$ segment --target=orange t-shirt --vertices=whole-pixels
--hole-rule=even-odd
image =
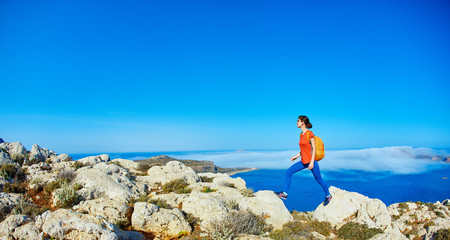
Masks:
[[[313,132],[309,130],[307,130],[304,134],[300,134],[300,139],[299,143],[301,156],[301,160],[303,164],[307,164],[310,163],[312,156],[312,148],[310,143],[308,140],[308,135],[307,137],[308,133],[311,139],[315,137],[314,136]]]

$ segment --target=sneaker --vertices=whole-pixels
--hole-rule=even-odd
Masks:
[[[326,196],[324,201],[323,204],[325,206],[329,204],[332,198],[332,196],[330,195],[328,196]]]
[[[279,198],[283,199],[287,199],[287,195],[285,194],[283,193],[285,192],[278,192],[276,193]]]

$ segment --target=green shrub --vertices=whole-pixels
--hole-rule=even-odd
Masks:
[[[435,210],[434,213],[435,213],[437,217],[444,218],[446,217],[445,214],[438,210]]]
[[[399,210],[404,211],[405,210],[409,210],[409,208],[407,204],[403,202],[401,203],[399,203],[398,206]]]
[[[366,225],[359,224],[354,222],[348,222],[339,229],[337,233],[340,238],[347,239],[362,240],[369,239],[378,234],[384,232],[380,229],[376,228],[370,228]]]
[[[188,184],[186,180],[182,179],[175,179],[166,184],[162,187],[163,192],[166,193],[174,192],[179,194],[190,193],[192,189],[188,188]]]
[[[152,204],[154,204],[161,208],[170,209],[172,209],[172,207],[168,204],[167,203],[165,200],[161,199],[150,199],[148,202]]]
[[[254,195],[254,191],[252,189],[248,188],[244,189],[243,189],[240,191],[243,196],[246,197],[253,197]]]
[[[75,179],[76,175],[75,171],[71,169],[64,169],[66,170],[59,171],[57,175],[57,179],[61,179],[67,181],[65,182],[70,183]]]
[[[435,226],[436,225],[435,222],[431,221],[430,221],[426,223],[425,223],[423,227],[425,229],[426,229],[431,226]]]
[[[185,214],[186,220],[190,225],[192,228],[193,230],[198,223],[199,223],[200,219],[194,216],[193,214],[187,213],[183,211],[184,216]]]
[[[216,189],[211,189],[210,187],[206,186],[204,186],[202,192],[205,193],[215,192],[218,190]]]
[[[72,165],[71,167],[76,169],[74,170],[77,170],[85,166],[84,165],[83,163],[79,161],[75,161]]]
[[[433,239],[436,240],[446,240],[450,239],[450,229],[448,228],[446,229],[440,229],[435,233],[433,235]]]
[[[36,216],[40,215],[46,211],[49,210],[48,208],[44,206],[40,206],[28,201],[24,201],[22,200],[16,205],[12,211],[15,214],[22,214],[27,216],[31,218],[35,218]]]
[[[120,228],[123,229],[124,229],[128,228],[131,224],[130,220],[126,218],[124,219],[118,219],[114,221],[114,225],[115,225]]]
[[[328,222],[321,222],[317,220],[312,220],[308,218],[304,218],[301,220],[295,220],[292,222],[287,223],[283,225],[283,229],[289,229],[289,232],[291,232],[295,235],[300,236],[307,237],[309,236],[311,232],[317,232],[325,236],[330,236],[331,231],[332,233],[332,228],[330,223]]]
[[[13,179],[16,175],[18,170],[14,164],[4,164],[6,165],[2,165],[0,169],[0,175],[6,179],[6,180]]]
[[[211,183],[213,182],[214,177],[210,178],[211,177],[201,176],[200,177],[202,182]]]
[[[133,197],[128,200],[128,204],[132,206],[135,206],[133,205],[137,202],[147,202],[149,199],[148,195],[143,195],[138,198],[137,199]]]
[[[412,227],[410,230],[409,230],[405,232],[404,231],[404,235],[408,238],[412,238],[417,235],[418,235],[419,229],[418,230],[417,226]]]
[[[314,239],[312,235],[310,234],[306,235],[302,235],[302,236],[294,234],[289,228],[282,228],[284,229],[279,229],[274,231],[269,234],[269,237],[275,240],[302,240],[309,239],[313,240]]]
[[[43,180],[41,178],[37,177],[35,178],[31,181],[31,184],[42,184],[43,182]]]
[[[10,193],[25,193],[26,191],[26,183],[22,182],[14,183],[10,183],[8,182],[4,184],[3,188],[3,192]]]
[[[50,194],[58,188],[60,188],[61,187],[63,183],[67,183],[65,179],[58,179],[58,180],[51,182],[47,183],[44,187],[44,191],[48,194]]]
[[[31,159],[28,163],[27,165],[31,166],[32,165],[37,164],[43,161],[39,160],[40,159]]]
[[[426,203],[419,201],[418,201],[414,203],[418,204],[416,205],[423,206],[427,206],[429,211],[433,211],[437,208],[435,204],[434,203],[426,202]]]
[[[77,194],[75,188],[67,183],[68,182],[64,182],[61,184],[61,188],[57,189],[55,192],[55,194],[58,200],[56,206],[62,208],[70,208],[74,205],[81,201],[81,197]]]
[[[11,159],[18,163],[18,164],[23,165],[23,164],[28,157],[26,154],[13,154],[11,157]]]

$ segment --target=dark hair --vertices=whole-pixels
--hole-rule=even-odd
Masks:
[[[303,115],[299,116],[298,119],[304,123],[308,129],[311,128],[312,128],[312,124],[310,122],[308,117]]]

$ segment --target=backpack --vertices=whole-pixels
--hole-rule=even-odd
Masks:
[[[315,161],[319,161],[324,158],[325,154],[324,146],[323,142],[321,138],[317,136],[314,136],[316,151],[315,157]],[[311,139],[309,135],[309,130],[307,133],[307,138],[309,142]]]

